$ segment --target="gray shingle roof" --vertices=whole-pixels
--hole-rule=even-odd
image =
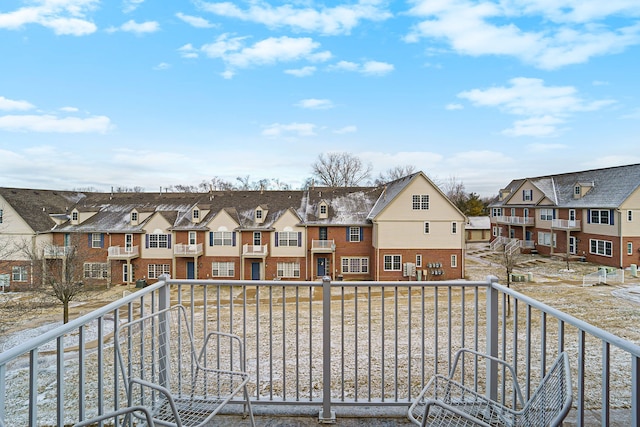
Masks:
[[[640,163],[621,166],[537,177],[525,178],[543,192],[545,196],[559,207],[578,208],[615,208],[621,205],[640,185]],[[585,195],[579,198],[574,198],[574,189],[577,184],[593,185]],[[507,188],[511,193],[523,183],[525,179],[519,179],[511,182]],[[496,201],[490,206],[502,206],[507,202],[508,198],[501,201]]]

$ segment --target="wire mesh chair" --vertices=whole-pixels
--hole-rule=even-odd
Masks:
[[[75,424],[74,427],[113,426],[137,426],[154,427],[154,424],[152,416],[150,412],[146,407],[138,406],[127,407],[91,418]]]
[[[523,400],[513,367],[500,359],[468,349],[461,349],[456,354],[449,376],[436,375],[432,378],[409,408],[408,418],[417,425],[426,426],[481,426],[485,427],[504,426],[557,426],[561,424],[571,408],[572,400],[572,390],[568,357],[566,353],[560,354],[527,402]],[[461,355],[466,353],[471,353],[502,365],[512,375],[512,403],[509,407],[500,402],[490,399],[485,395],[466,386],[453,378]]]
[[[117,327],[116,335],[117,354],[124,379],[129,406],[138,405],[148,407],[156,425],[184,427],[201,426],[208,423],[233,398],[242,391],[244,395],[244,415],[248,414],[253,427],[255,423],[247,388],[249,376],[246,372],[243,343],[237,335],[221,332],[209,332],[200,344],[195,342],[184,305],[176,305]]]

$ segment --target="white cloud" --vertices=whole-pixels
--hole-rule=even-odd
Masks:
[[[538,153],[557,152],[557,151],[566,149],[569,147],[565,144],[551,143],[547,144],[539,143],[536,143],[527,145],[527,149],[529,152]]]
[[[249,46],[245,46],[246,37],[231,37],[227,34],[223,34],[213,42],[202,46],[201,51],[211,58],[221,58],[230,70],[238,68],[246,68],[259,65],[272,65],[279,62],[290,62],[304,60],[314,62],[328,60],[331,56],[329,51],[316,52],[320,45],[309,38],[294,38],[285,36],[276,38],[272,37],[257,42]]]
[[[211,23],[204,18],[195,16],[188,15],[178,12],[175,17],[177,17],[186,23],[196,28],[212,28],[216,25]]]
[[[134,11],[145,1],[143,0],[124,0],[123,10],[125,13],[129,13]]]
[[[73,112],[78,112],[79,110],[79,109],[75,107],[70,107],[70,106],[68,107],[62,107],[61,106],[60,111],[72,113]]]
[[[284,73],[292,75],[296,77],[306,77],[314,74],[316,70],[316,66],[307,66],[297,69],[288,69],[284,71]]]
[[[571,64],[583,63],[596,56],[620,52],[626,48],[640,43],[640,25],[632,18],[639,16],[637,3],[632,0],[623,0],[604,2],[597,0],[580,1],[572,0],[510,0],[497,3],[487,2],[480,3],[470,0],[435,1],[429,0],[415,0],[409,14],[421,19],[404,39],[409,42],[416,42],[423,38],[443,39],[453,50],[461,54],[473,56],[486,55],[506,55],[515,57],[524,62],[543,69],[554,69]],[[530,30],[532,22],[536,22],[535,30]]]
[[[339,61],[339,62],[328,67],[329,71],[341,71],[356,72],[364,75],[375,76],[382,76],[387,74],[394,70],[394,66],[388,63],[376,61],[368,61],[362,64],[349,61]]]
[[[475,89],[459,93],[458,97],[468,100],[477,106],[494,107],[513,115],[526,116],[527,118],[515,122],[513,127],[502,132],[506,135],[513,136],[551,136],[559,133],[558,125],[565,123],[566,118],[576,113],[600,110],[615,103],[613,100],[586,101],[578,96],[577,89],[571,86],[546,86],[541,79],[519,77],[509,80],[510,86],[493,87],[488,89]]]
[[[133,20],[129,20],[120,26],[120,30],[125,32],[129,32],[137,34],[153,33],[160,29],[159,23],[155,21],[149,21],[138,23]]]
[[[262,135],[271,138],[275,138],[293,134],[293,135],[302,137],[315,136],[316,125],[309,123],[297,123],[285,124],[275,123],[268,126],[263,130]]]
[[[502,131],[503,135],[517,137],[521,136],[544,137],[557,136],[560,132],[559,125],[565,123],[565,120],[553,116],[547,115],[545,116],[528,118],[523,120],[518,120],[514,122],[512,127]]]
[[[8,99],[4,97],[0,96],[0,110],[8,111],[13,110],[17,110],[22,111],[31,109],[35,107],[30,103],[26,101],[20,100],[20,101]]]
[[[461,104],[457,103],[449,103],[451,104],[447,104],[445,107],[446,110],[460,110],[464,108],[465,107]]]
[[[41,0],[32,2],[34,6],[26,6],[10,12],[0,13],[0,28],[12,30],[19,29],[26,25],[33,24],[39,25],[53,30],[56,35],[69,35],[80,36],[93,33],[97,30],[97,26],[88,18],[88,14],[97,8],[100,0]]]
[[[334,107],[334,105],[331,100],[325,99],[315,99],[311,98],[309,99],[304,99],[295,104],[296,106],[307,109],[330,109]]]
[[[171,65],[165,62],[162,62],[153,67],[154,70],[165,70],[170,68],[171,66]]]
[[[333,132],[336,134],[344,134],[353,133],[357,132],[357,126],[353,125],[349,125],[342,128],[338,129]]]
[[[112,126],[109,118],[105,116],[94,116],[86,118],[66,117],[61,118],[53,115],[8,115],[4,116],[0,116],[0,130],[24,132],[63,133],[106,133]]]
[[[178,51],[182,57],[191,59],[196,58],[198,58],[198,50],[195,48],[190,44],[186,44],[179,48]]]
[[[289,27],[295,31],[316,32],[327,35],[347,34],[363,20],[380,21],[393,17],[390,13],[382,8],[385,3],[377,0],[361,0],[355,4],[343,5],[314,9],[310,7],[297,8],[289,4],[275,7],[263,1],[254,1],[245,11],[232,2],[219,2],[209,3],[202,1],[197,4],[204,10],[222,16],[239,19],[245,21],[260,23],[271,28]]]

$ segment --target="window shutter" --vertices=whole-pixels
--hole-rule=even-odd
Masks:
[[[552,218],[555,219],[556,219],[556,209],[552,209]]]
[[[278,247],[279,245],[279,233],[277,232],[275,232],[275,247]]]
[[[211,230],[209,233],[209,246],[213,246],[213,233]]]
[[[363,241],[364,239],[364,232],[362,227],[360,227],[360,241]]]
[[[92,246],[92,233],[89,233],[88,236],[88,247],[91,248]]]
[[[302,245],[301,236],[302,238],[302,233],[300,232],[298,232],[298,247],[301,247]]]
[[[610,211],[610,225],[614,225],[614,211],[612,208]]]
[[[350,227],[346,227],[346,241],[349,242],[350,242]]]
[[[147,233],[145,236],[145,246],[148,250],[149,246],[149,236]]]
[[[168,234],[167,237],[168,247],[170,250],[171,246],[171,234]]]
[[[526,200],[526,190],[522,190],[522,199],[523,201]]]
[[[104,248],[104,235],[105,234],[101,233],[100,238],[100,247],[103,248]]]
[[[232,232],[232,246],[236,247],[236,233],[234,232]]]
[[[587,209],[587,223],[591,223],[591,218],[590,209]]]

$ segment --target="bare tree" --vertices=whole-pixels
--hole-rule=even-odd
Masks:
[[[332,187],[341,187],[356,186],[369,179],[372,168],[371,164],[364,165],[361,159],[350,153],[343,152],[339,153],[334,153],[320,154],[317,160],[312,165],[312,173],[314,177],[318,179],[320,183]]]
[[[416,167],[412,165],[405,165],[403,166],[396,166],[392,168],[388,169],[384,172],[381,172],[374,182],[375,185],[382,185],[387,183],[404,177],[410,175],[416,171]]]
[[[55,298],[63,304],[63,322],[67,323],[69,319],[69,304],[85,291],[84,278],[84,265],[88,258],[87,254],[84,249],[86,245],[79,244],[80,236],[71,236],[71,240],[68,246],[61,247],[50,244],[46,244],[39,247],[32,247],[28,244],[24,244],[22,249],[31,261],[32,285],[42,293]]]
[[[502,245],[502,252],[500,252],[500,264],[504,269],[506,276],[505,281],[508,288],[510,288],[512,281],[513,273],[515,268],[520,261],[522,256],[518,247],[515,251],[509,248],[508,245]],[[510,313],[510,298],[511,297],[507,296],[507,315],[511,314]]]
[[[463,182],[458,180],[455,176],[451,176],[443,185],[443,190],[451,202],[457,206],[460,210],[464,212],[465,208],[465,204],[467,200],[467,195],[465,191],[465,186]]]

